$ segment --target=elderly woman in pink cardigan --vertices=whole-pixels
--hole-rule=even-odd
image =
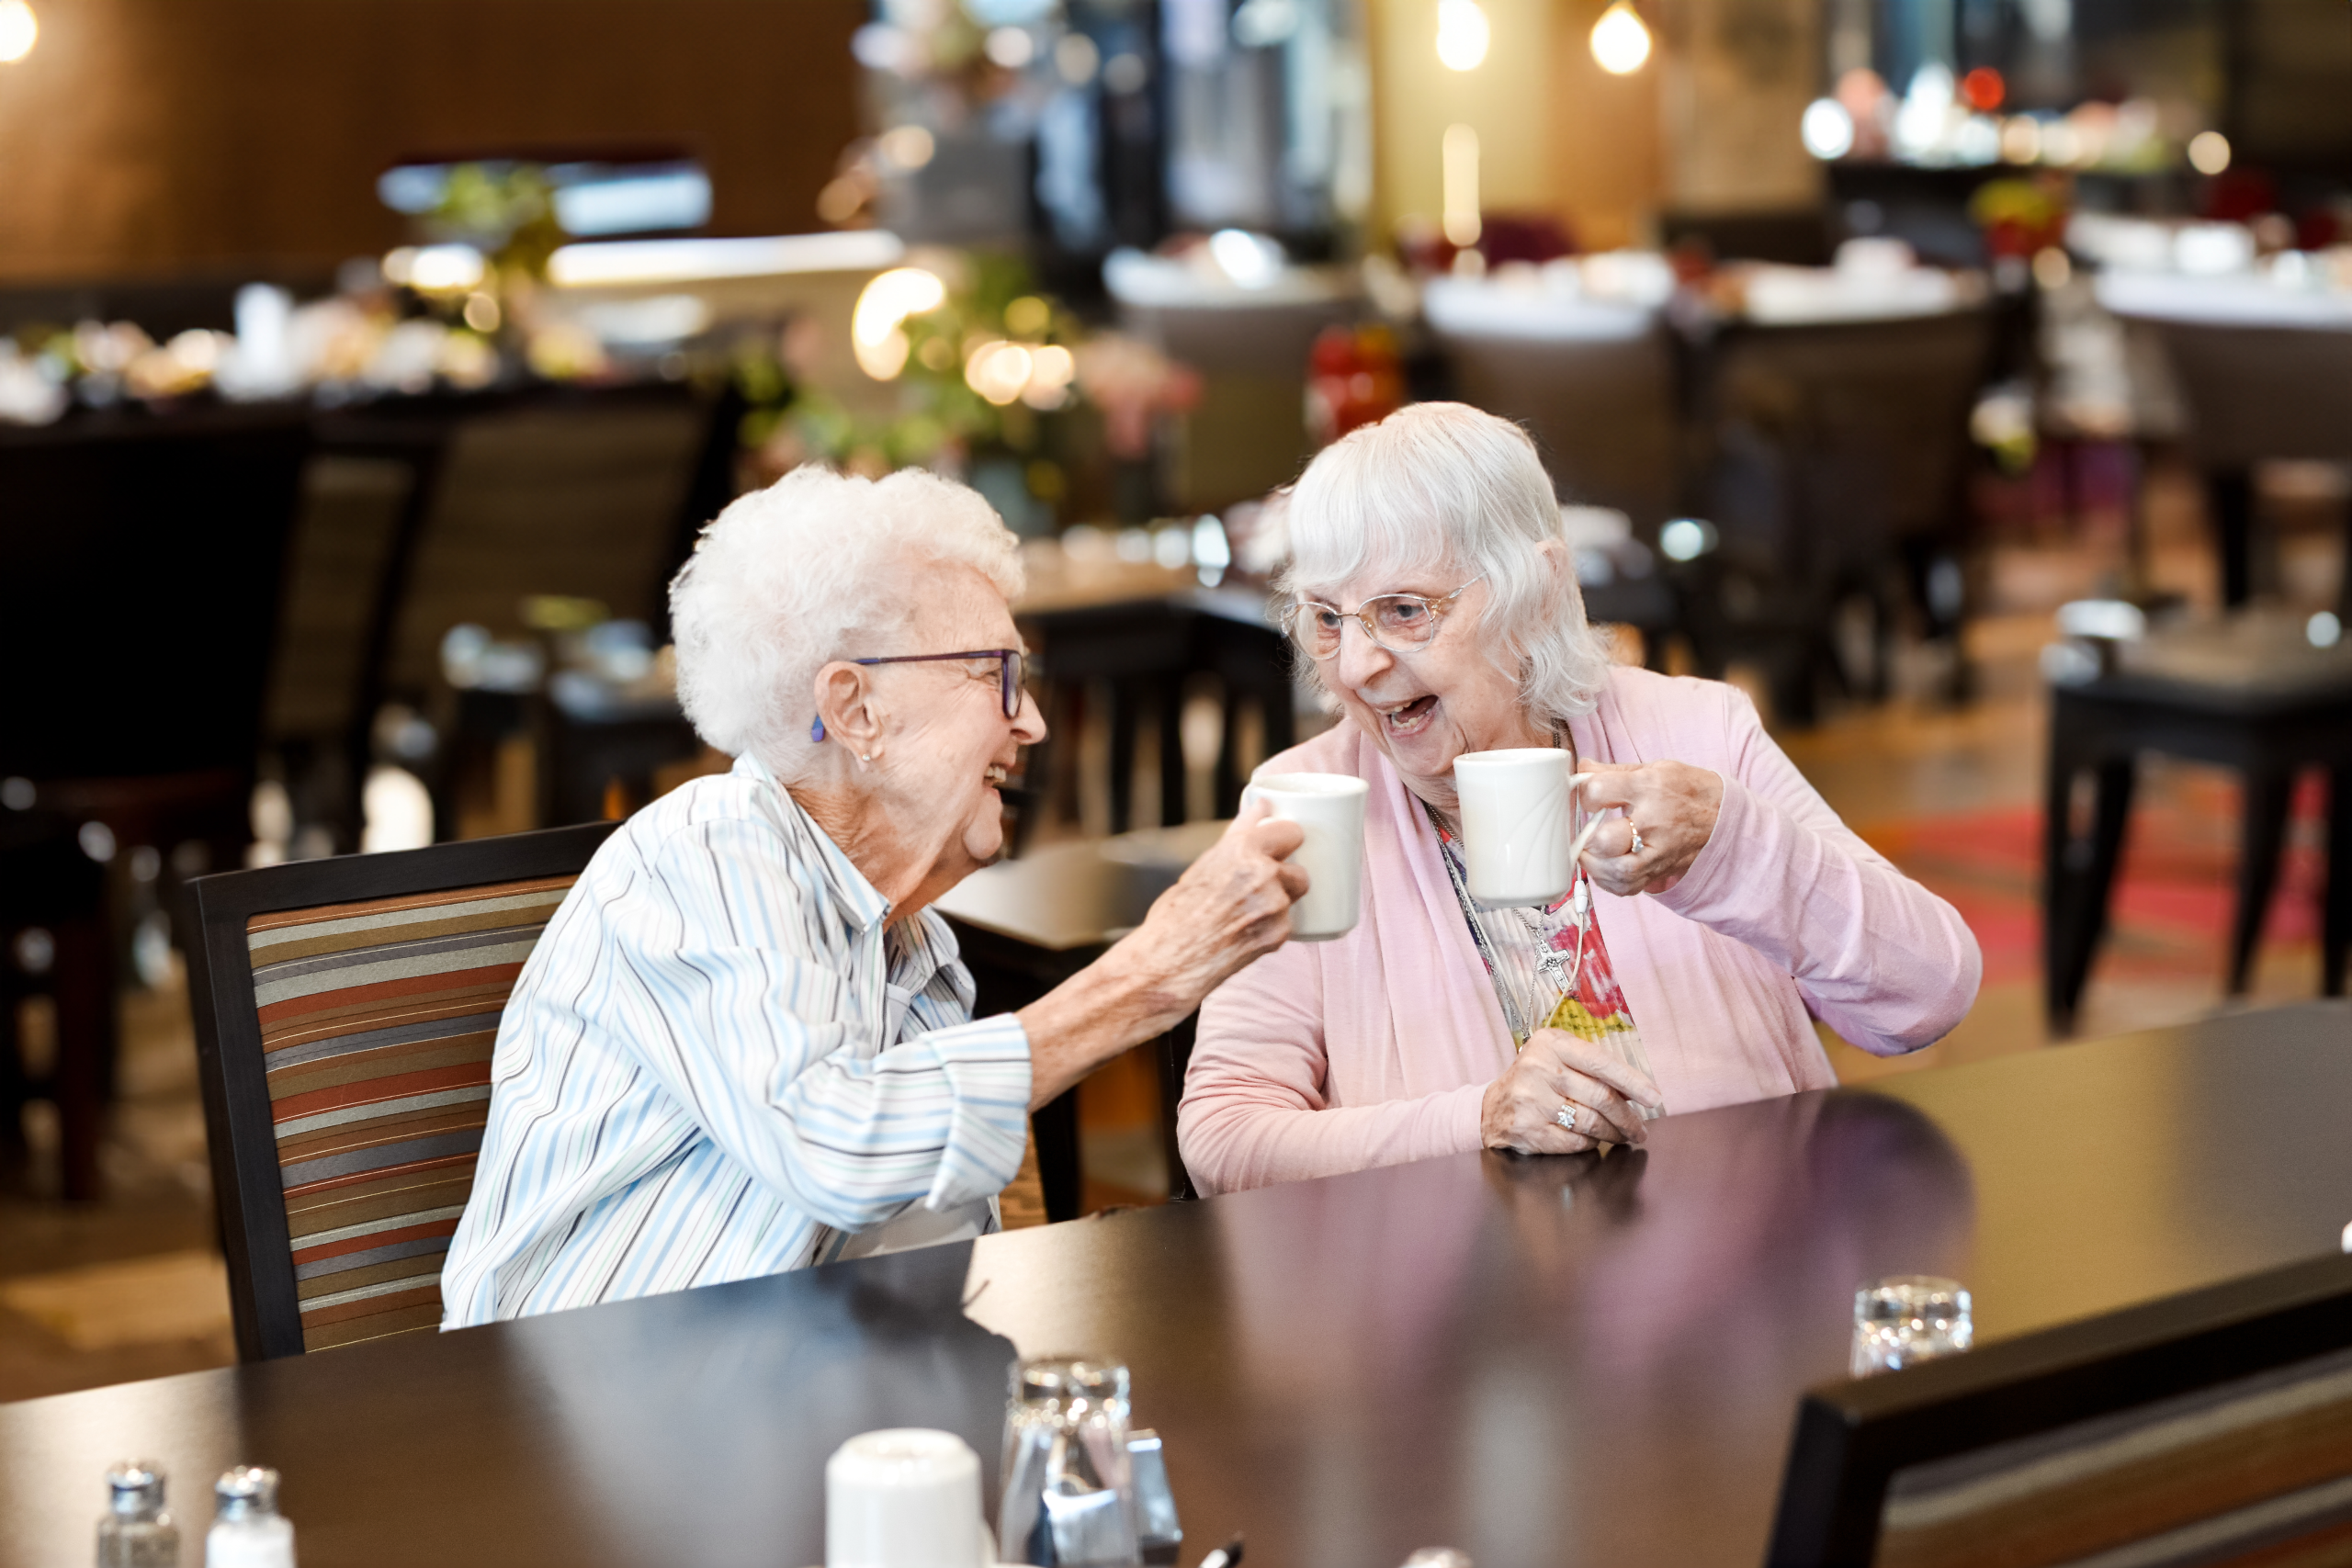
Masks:
[[[1977,942],[1951,907],[1898,872],[1846,827],[1768,737],[1747,698],[1729,685],[1611,666],[1586,619],[1549,480],[1529,439],[1514,425],[1459,404],[1423,404],[1351,434],[1314,460],[1290,498],[1289,627],[1344,721],[1268,763],[1268,771],[1348,773],[1368,782],[1361,922],[1338,941],[1286,944],[1230,978],[1204,1003],[1180,1117],[1180,1150],[1202,1191],[1226,1191],[1478,1149],[1560,1154],[1645,1141],[1646,1118],[1828,1086],[1835,1080],[1812,1021],[1881,1055],[1917,1050],[1949,1032],[1973,1002],[1982,966]],[[1485,909],[1469,899],[1458,846],[1453,760],[1469,751],[1545,746],[1569,750],[1589,807],[1604,810],[1570,894],[1553,908]]]

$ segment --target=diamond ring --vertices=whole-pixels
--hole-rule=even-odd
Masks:
[[[1642,834],[1638,827],[1628,823],[1632,832],[1632,838],[1629,854],[1639,855],[1645,852],[1645,846]]]
[[[1572,1132],[1577,1131],[1577,1110],[1572,1104],[1565,1102],[1555,1113],[1555,1122]]]

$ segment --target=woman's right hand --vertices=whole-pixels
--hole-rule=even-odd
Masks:
[[[1192,1011],[1221,981],[1288,939],[1290,905],[1308,887],[1307,873],[1284,860],[1304,843],[1304,830],[1295,823],[1270,818],[1263,802],[1252,802],[1211,849],[1152,905],[1142,924],[1074,976],[1018,1013],[1032,1046],[1032,1109],[1046,1102],[1112,1055],[1164,1033]]]
[[[1481,1139],[1485,1146],[1523,1154],[1583,1153],[1605,1143],[1645,1144],[1647,1136],[1640,1106],[1663,1103],[1656,1084],[1608,1050],[1561,1030],[1546,1028],[1534,1031],[1512,1066],[1488,1086],[1482,1103]],[[1560,1121],[1563,1108],[1574,1114],[1574,1130]]]
[[[1271,817],[1263,801],[1253,801],[1243,810],[1216,844],[1191,865],[1174,886],[1154,902],[1142,924],[1113,948],[1112,953],[1148,987],[1150,1007],[1169,1026],[1191,1011],[1224,979],[1288,940],[1290,905],[1307,891],[1308,873],[1287,860],[1305,841],[1298,824]]]

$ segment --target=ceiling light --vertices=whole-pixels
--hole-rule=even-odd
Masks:
[[[27,0],[0,0],[0,63],[15,62],[23,59],[32,51],[39,35],[39,22]]]
[[[1645,64],[1652,50],[1652,36],[1629,0],[1616,0],[1596,23],[1590,35],[1590,47],[1596,62],[1611,74],[1628,75]]]
[[[1476,68],[1487,57],[1490,41],[1489,19],[1476,0],[1439,0],[1436,50],[1441,62],[1451,69],[1464,73]]]

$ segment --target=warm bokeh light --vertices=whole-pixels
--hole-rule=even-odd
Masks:
[[[1807,106],[1801,118],[1800,132],[1804,145],[1809,153],[1819,160],[1829,161],[1845,156],[1853,147],[1855,137],[1854,120],[1848,110],[1834,98],[1817,98]]]
[[[1979,67],[1967,72],[1961,81],[1961,95],[1970,107],[1981,113],[1990,113],[1999,108],[2006,99],[2006,83],[2000,73],[1992,67]]]
[[[39,26],[37,18],[27,0],[0,0],[0,62],[14,62],[23,59],[31,51],[38,39]]]
[[[899,170],[911,171],[926,166],[935,154],[935,139],[929,130],[920,125],[903,124],[886,130],[876,138],[876,149],[889,164]]]
[[[1490,28],[1487,16],[1476,0],[1439,0],[1436,50],[1441,62],[1451,69],[1464,73],[1476,68],[1486,59],[1490,42]]]
[[[1452,125],[1443,132],[1442,160],[1442,226],[1446,240],[1459,247],[1475,246],[1482,233],[1479,186],[1480,146],[1476,131],[1465,124]]]
[[[1590,46],[1595,61],[1606,71],[1613,74],[1626,75],[1639,69],[1648,59],[1652,47],[1651,34],[1629,0],[1616,0],[1595,24],[1590,35]]]
[[[910,345],[901,327],[906,319],[936,309],[946,298],[945,285],[938,276],[920,267],[897,267],[880,274],[869,282],[860,295],[852,315],[853,351],[862,370],[876,380],[892,380],[903,370]]]
[[[2197,172],[2208,175],[2217,175],[2226,171],[2232,162],[2232,151],[2229,141],[2223,134],[2215,130],[2206,130],[2190,140],[2187,150],[2189,163]]]
[[[2042,133],[2040,122],[2029,115],[2018,115],[2005,119],[2001,124],[1999,135],[2000,156],[2007,162],[2018,164],[2031,164],[2038,161],[2041,153]]]
[[[1033,355],[1026,347],[1002,340],[989,340],[976,346],[967,358],[965,377],[967,385],[988,401],[998,406],[1008,405],[1020,398],[1030,383],[1033,368]]]

